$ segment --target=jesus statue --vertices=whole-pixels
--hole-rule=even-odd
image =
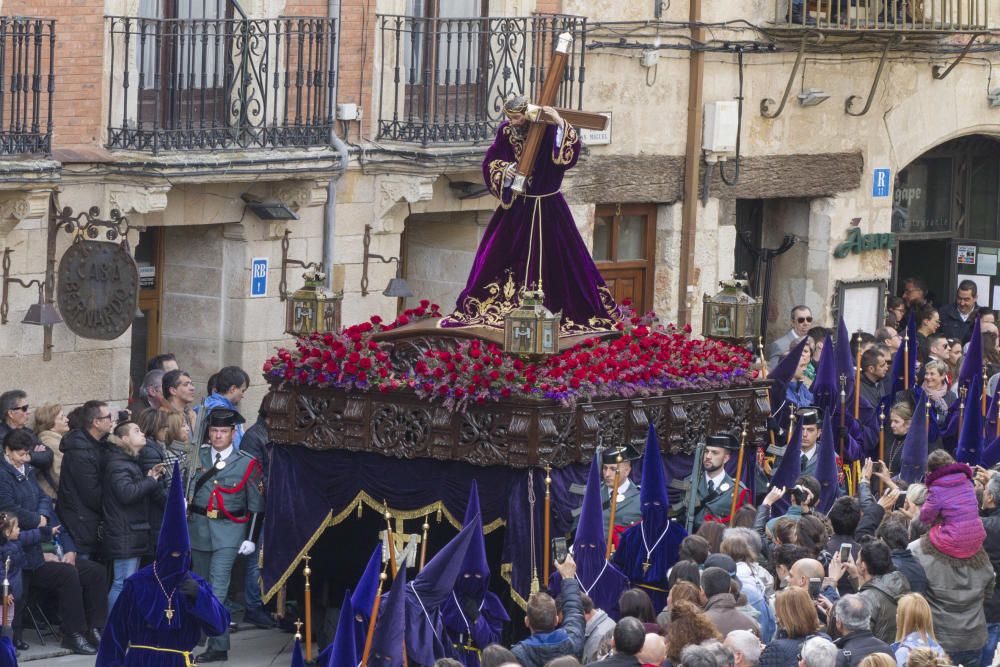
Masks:
[[[507,99],[503,107],[507,120],[501,124],[482,164],[485,184],[499,203],[479,246],[466,286],[459,296],[454,312],[440,321],[442,327],[487,327],[503,331],[505,316],[520,305],[522,292],[539,290],[545,293],[544,305],[554,313],[561,314],[560,337],[574,336],[613,331],[622,314],[611,293],[597,269],[577,228],[560,188],[565,173],[577,163],[582,145],[578,131],[549,106],[542,107],[548,122],[534,168],[524,187],[515,182],[515,173],[532,120],[528,118],[529,106],[523,95]]]

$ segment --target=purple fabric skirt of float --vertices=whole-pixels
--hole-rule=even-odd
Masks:
[[[480,244],[465,288],[459,295],[454,312],[440,321],[441,328],[479,326],[503,329],[505,315],[519,306],[522,289],[536,287],[541,266],[541,286],[545,294],[545,306],[554,313],[561,313],[561,337],[611,331],[622,316],[619,308],[594,263],[577,229],[564,197],[558,191],[548,195],[516,196],[509,209],[497,207]]]

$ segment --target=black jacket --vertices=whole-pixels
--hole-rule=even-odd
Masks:
[[[834,641],[835,645],[841,649],[844,658],[841,662],[849,667],[858,667],[864,658],[873,653],[883,653],[892,657],[894,654],[889,645],[875,637],[870,631],[856,631]]]
[[[912,553],[908,549],[892,550],[891,555],[894,567],[908,580],[911,592],[918,593],[922,595],[926,593],[928,584],[926,574],[923,567],[920,562],[916,560]],[[989,537],[986,538],[988,543]]]
[[[127,453],[119,446],[112,446],[106,455],[102,476],[103,528],[101,538],[101,553],[111,559],[121,559],[139,557],[153,552],[157,535],[153,535],[150,517],[154,501],[163,493],[158,481],[143,472],[137,458]]]
[[[268,472],[269,460],[267,448],[268,438],[267,428],[262,419],[258,419],[244,434],[241,439],[239,448],[254,457],[261,467],[262,477],[266,484],[268,477]]]
[[[938,309],[940,324],[938,333],[949,338],[953,338],[960,339],[963,344],[969,342],[974,323],[977,317],[977,308],[974,308],[968,317],[963,321],[955,303],[950,303]]]
[[[73,429],[64,436],[59,447],[64,454],[57,497],[58,515],[72,534],[81,552],[87,554],[96,552],[99,545],[99,525],[103,514],[101,474],[103,457],[107,448],[106,444],[93,438],[86,430]]]
[[[986,538],[983,546],[1000,581],[1000,507],[984,512],[982,520],[986,533]],[[1000,622],[1000,586],[996,586],[991,596],[987,597],[983,605],[987,623],[993,623]]]
[[[54,460],[54,454],[50,448],[42,443],[31,428],[23,427],[23,429],[32,435],[37,445],[41,445],[45,449],[37,451],[32,447],[30,463],[36,470],[38,476],[46,480],[50,485],[54,487],[53,480],[51,476],[51,470]],[[5,436],[13,430],[6,422],[0,422],[0,444]]]

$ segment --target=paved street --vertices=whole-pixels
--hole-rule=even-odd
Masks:
[[[246,629],[233,634],[229,661],[224,665],[238,665],[242,667],[259,667],[286,666],[290,664],[294,635],[275,630]],[[48,647],[37,647],[32,643],[32,649],[21,655],[19,664],[34,664],[55,667],[93,667],[95,661],[93,657],[66,655],[67,651],[60,649],[47,638]],[[26,639],[30,643],[38,638],[26,634]],[[199,648],[196,654],[204,650]]]

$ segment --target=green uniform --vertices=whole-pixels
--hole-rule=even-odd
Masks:
[[[734,479],[726,473],[716,487],[710,491],[707,477],[703,472],[697,487],[697,498],[695,504],[695,516],[693,526],[695,531],[706,521],[706,517],[710,520],[728,522],[735,488]],[[737,509],[744,503],[749,501],[748,494],[745,486],[740,483],[740,491],[741,497],[737,503]]]
[[[639,486],[634,483],[630,482],[623,494],[619,494],[617,501],[615,515],[615,526],[626,528],[640,521],[642,517]],[[601,492],[603,515],[603,525],[607,526],[610,519],[610,494],[607,486],[601,483]]]
[[[194,572],[209,582],[217,598],[223,603],[228,595],[231,573],[242,541],[254,539],[249,534],[252,514],[264,512],[264,502],[260,486],[261,477],[259,464],[251,455],[234,449],[222,461],[225,465],[219,469],[216,462],[216,452],[208,445],[202,445],[199,454],[199,465],[190,483],[196,486],[189,509],[189,526]],[[208,638],[208,650],[229,651],[228,630],[224,635]]]

